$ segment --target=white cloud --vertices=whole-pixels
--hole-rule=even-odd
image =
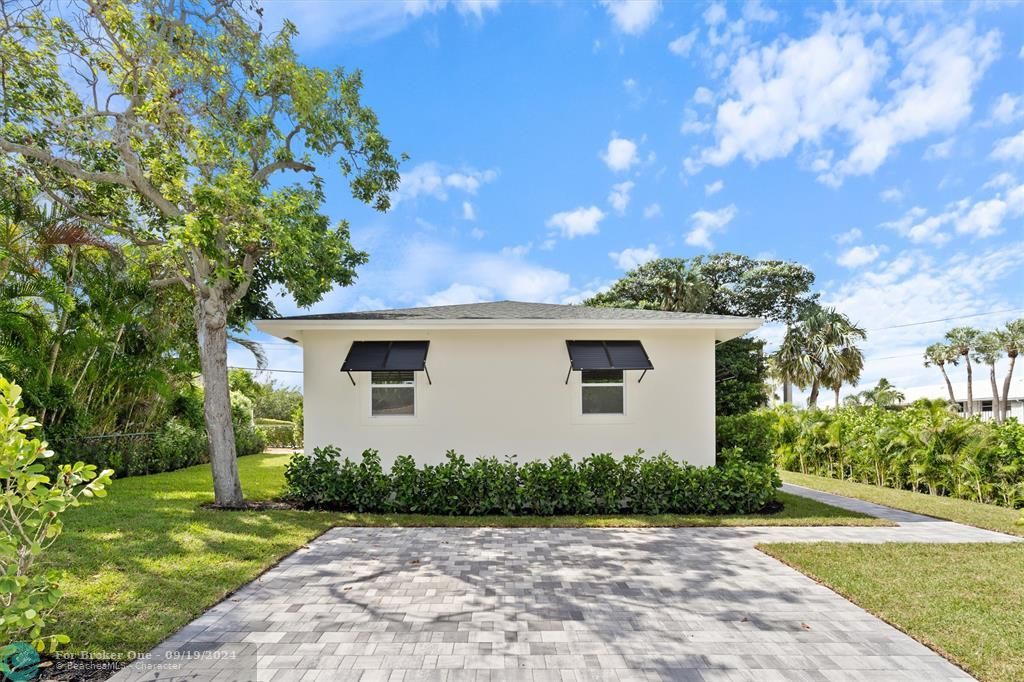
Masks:
[[[529,254],[533,247],[532,241],[527,243],[508,247],[503,247],[501,251],[502,255],[518,257],[523,257]]]
[[[474,195],[482,184],[492,182],[497,176],[497,172],[493,170],[478,171],[472,170],[465,172],[456,172],[448,174],[444,179],[445,185],[465,192]]]
[[[994,122],[1002,124],[1009,124],[1024,114],[1024,108],[1021,107],[1021,97],[1013,95],[1009,93],[1003,93],[997,100],[993,106],[992,111],[992,118]]]
[[[637,153],[637,144],[628,138],[621,138],[613,134],[612,138],[609,142],[606,149],[600,156],[609,169],[618,172],[627,170],[639,161]]]
[[[474,208],[472,204],[468,201],[463,201],[462,206],[462,215],[463,219],[470,221],[476,221],[476,213]]]
[[[622,270],[631,270],[649,261],[659,257],[659,251],[655,244],[650,244],[645,248],[627,248],[619,252],[613,252],[609,253],[609,257],[615,262],[617,267]]]
[[[645,32],[654,22],[661,8],[661,0],[601,0],[601,4],[605,7],[614,24],[621,32],[631,35],[639,35]]]
[[[417,302],[416,306],[436,306],[477,303],[492,300],[492,291],[485,287],[458,283],[454,283],[445,289],[429,295]]]
[[[932,160],[947,159],[951,156],[955,138],[950,138],[945,141],[933,144],[926,148],[924,155],[924,160]]]
[[[1001,172],[988,180],[982,187],[986,189],[1005,189],[1017,185],[1017,180],[1013,174],[1006,172]]]
[[[595,234],[598,232],[598,225],[605,217],[605,213],[595,206],[591,206],[587,208],[579,207],[571,211],[564,211],[553,214],[546,222],[547,227],[559,229],[563,237],[571,239],[580,236]]]
[[[692,214],[690,218],[692,226],[685,238],[686,243],[692,246],[700,246],[710,250],[713,246],[711,239],[712,234],[721,231],[734,219],[736,212],[735,204],[715,211],[700,210]]]
[[[633,181],[624,181],[624,182],[613,185],[608,196],[608,202],[619,215],[624,214],[630,201],[630,193],[635,185]]]
[[[881,254],[885,250],[885,246],[869,245],[859,245],[850,248],[842,253],[836,260],[838,264],[844,267],[852,269],[864,266],[876,260]]]
[[[969,117],[973,90],[998,50],[998,32],[977,36],[971,23],[951,26],[941,32],[928,25],[902,45],[894,39],[899,51],[890,55],[889,43],[881,35],[888,25],[852,15],[841,7],[833,14],[824,14],[818,32],[803,39],[780,38],[769,44],[742,51],[732,62],[725,89],[726,99],[718,106],[714,129],[716,142],[694,158],[690,168],[699,169],[700,165],[724,166],[740,156],[752,164],[789,155],[799,144],[831,153],[833,144],[847,144],[847,153],[831,163],[827,154],[819,155],[818,176],[823,183],[839,186],[847,176],[872,174],[899,145],[940,132],[950,132]],[[893,73],[891,67],[899,56],[903,68]]]
[[[991,156],[994,159],[1006,161],[1019,161],[1024,160],[1024,129],[1021,132],[1013,136],[1000,139],[994,146]]]
[[[678,56],[684,57],[688,56],[695,44],[698,34],[698,30],[693,28],[689,33],[679,36],[668,44],[668,49],[674,54]]]
[[[497,11],[500,0],[408,0],[404,2],[380,2],[373,0],[354,0],[326,3],[321,0],[291,0],[287,2],[262,2],[264,24],[270,32],[277,32],[286,17],[300,30],[296,42],[300,50],[313,50],[336,43],[340,39],[346,42],[372,42],[401,31],[417,18],[429,14],[439,13],[452,6],[460,15],[481,21],[487,11]]]
[[[470,236],[474,239],[479,240],[483,238],[487,233],[479,227],[474,227],[470,232]]]
[[[981,312],[1019,307],[1020,300],[1007,300],[999,294],[999,284],[1020,275],[1024,261],[1024,243],[1010,243],[995,249],[970,255],[961,252],[941,261],[916,251],[904,252],[889,260],[881,261],[823,292],[823,303],[831,306],[868,328],[868,337],[863,346],[866,358],[861,385],[871,385],[884,375],[900,388],[941,383],[941,376],[935,368],[924,368],[922,358],[924,347],[939,339],[953,323],[944,321],[926,325],[903,326],[908,322],[944,319],[961,315],[975,315]],[[1003,314],[972,318],[969,324],[984,328],[1006,323]],[[954,381],[963,376],[963,367],[951,369]]]
[[[747,0],[744,6],[742,14],[744,19],[749,22],[758,23],[771,23],[777,20],[778,14],[775,10],[762,5],[760,0]]]
[[[696,104],[709,105],[713,103],[714,99],[714,93],[708,88],[700,85],[695,91],[692,99]]]
[[[725,21],[727,17],[726,9],[724,3],[720,2],[713,2],[704,10],[703,17],[707,25],[711,26],[715,26]]]
[[[850,244],[859,240],[862,236],[862,231],[857,228],[851,228],[851,229],[836,236],[835,238],[838,244]]]
[[[985,189],[999,188],[1006,191],[989,198],[976,201],[969,197],[948,204],[943,211],[930,216],[923,207],[914,207],[897,220],[882,223],[882,227],[892,229],[916,243],[929,243],[941,245],[952,239],[946,227],[953,226],[957,234],[968,235],[978,238],[987,238],[1003,232],[1002,225],[1007,218],[1015,218],[1024,214],[1024,184],[1014,185],[1016,181],[1008,174],[1002,174],[984,184]]]
[[[724,181],[720,180],[717,180],[709,184],[706,184],[704,188],[706,196],[711,196],[721,191],[724,187]]]
[[[902,201],[904,194],[902,190],[896,187],[891,187],[882,191],[879,196],[883,201],[892,203]]]
[[[643,212],[644,219],[651,219],[657,217],[661,215],[662,211],[660,204],[656,203],[653,203],[647,206],[646,206]]]
[[[692,109],[686,108],[684,112],[683,122],[681,123],[680,130],[683,134],[702,134],[711,128],[710,124],[700,119],[698,113]]]
[[[460,171],[446,171],[438,162],[429,161],[418,164],[408,171],[402,173],[399,188],[392,196],[393,204],[423,196],[428,196],[440,200],[447,200],[449,188],[472,195],[476,193],[482,184],[493,182],[497,176],[497,171],[493,170],[480,171],[473,169],[464,169]]]

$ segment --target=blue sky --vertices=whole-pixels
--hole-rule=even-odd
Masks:
[[[992,327],[1024,313],[1024,4],[1006,2],[829,4],[758,2],[721,3],[432,1],[375,3],[272,0],[265,5],[268,26],[288,18],[299,27],[298,49],[307,64],[363,70],[365,103],[374,108],[394,150],[410,154],[393,209],[384,216],[354,202],[342,177],[326,168],[329,215],[350,221],[354,243],[371,254],[354,286],[333,291],[311,310],[321,312],[503,299],[575,302],[612,283],[628,268],[656,256],[692,256],[721,250],[796,260],[813,268],[822,298],[870,330],[863,385],[885,376],[902,388],[939,382],[939,374],[921,366],[921,349],[957,322]],[[301,369],[301,351],[254,333],[267,343],[272,368]],[[252,359],[235,347],[232,364],[251,367]],[[989,312],[993,314],[946,322],[900,325]],[[281,314],[299,312],[290,300],[280,299]],[[302,375],[281,373],[276,378],[296,384]],[[770,327],[761,334],[773,343],[780,334]]]

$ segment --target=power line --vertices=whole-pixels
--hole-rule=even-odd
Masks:
[[[256,372],[269,372],[288,373],[303,374],[303,370],[280,369],[266,368],[259,368],[245,367],[229,366],[228,369],[237,369]]]
[[[1024,312],[1024,309],[1019,308],[1017,309],[1011,309],[955,316],[931,320],[906,323],[882,327],[870,328],[866,331],[877,331],[923,325],[972,318],[1001,314]]]

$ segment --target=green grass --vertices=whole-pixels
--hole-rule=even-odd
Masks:
[[[451,517],[354,514],[281,510],[253,512],[214,511],[200,506],[212,501],[212,485],[207,465],[168,473],[114,481],[108,497],[67,512],[64,533],[46,555],[43,564],[66,572],[62,585],[66,596],[54,615],[55,629],[72,637],[71,651],[115,652],[147,650],[230,593],[332,526],[551,526],[592,527],[788,525],[885,525],[882,521],[798,497],[780,494],[786,510],[776,515],[710,517],[696,516]],[[287,454],[263,454],[238,459],[245,495],[252,500],[270,500],[281,494]]]
[[[980,679],[995,682],[1024,680],[1024,543],[1000,544],[881,544],[795,543],[763,545],[760,549],[798,569],[946,656]]]
[[[1024,525],[1017,523],[1022,517],[1022,512],[1004,507],[951,498],[930,495],[792,472],[782,471],[781,476],[785,482],[888,506],[999,532],[1020,536],[1024,536]]]

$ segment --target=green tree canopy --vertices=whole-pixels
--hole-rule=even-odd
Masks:
[[[0,147],[36,179],[47,200],[75,214],[86,225],[142,252],[154,288],[182,287],[191,298],[204,383],[205,409],[217,503],[234,506],[242,501],[230,415],[226,360],[227,327],[244,325],[253,314],[270,314],[269,290],[279,286],[303,306],[315,302],[334,286],[350,284],[367,255],[351,247],[347,222],[334,223],[321,211],[324,195],[320,164],[332,159],[349,182],[353,199],[384,211],[399,181],[398,164],[372,110],[361,103],[362,75],[357,71],[313,69],[300,63],[291,44],[297,29],[287,20],[279,33],[269,36],[245,0],[79,0],[54,17],[17,3],[0,4],[0,67],[4,71]],[[279,176],[285,172],[302,174],[294,183]]]

